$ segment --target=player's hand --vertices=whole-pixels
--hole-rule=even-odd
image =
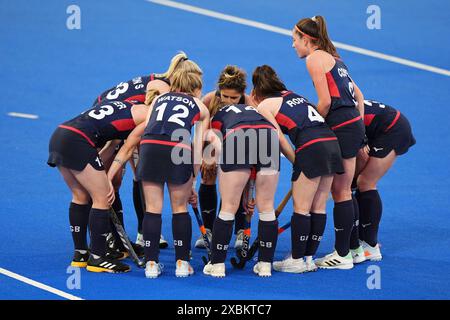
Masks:
[[[244,207],[245,210],[248,215],[252,216],[254,213],[255,206],[256,202],[255,199],[252,198],[252,199],[248,201]]]
[[[197,207],[198,203],[198,196],[196,190],[193,188],[192,187],[191,194],[191,195],[188,201],[191,206],[192,204],[192,207]]]
[[[215,179],[217,175],[217,167],[216,163],[210,164],[202,163],[201,168],[200,168],[203,180],[207,181],[211,180],[215,180]]]

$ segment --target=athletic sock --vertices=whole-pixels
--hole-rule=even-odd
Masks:
[[[125,229],[123,217],[123,208],[119,192],[115,192],[115,199],[112,205],[112,207],[114,210],[123,228]],[[115,245],[120,251],[125,252],[126,250],[115,227],[111,220],[110,222],[111,224],[111,228],[115,241]]]
[[[75,250],[88,250],[87,237],[87,229],[89,221],[89,217],[91,205],[89,204],[82,205],[71,202],[69,208],[69,216],[70,228]]]
[[[278,234],[278,220],[269,221],[265,221],[259,220],[258,225],[259,252],[258,257],[258,261],[267,262],[272,262],[277,242]]]
[[[200,207],[205,228],[212,230],[217,210],[217,196],[216,185],[209,185],[201,184],[198,193]]]
[[[180,260],[189,261],[189,254],[191,249],[192,229],[192,223],[191,218],[188,212],[184,212],[182,213],[173,214],[172,221],[172,229],[174,242],[175,252],[175,260]]]
[[[143,230],[144,246],[144,250],[146,261],[152,261],[159,262],[159,243],[161,232],[162,219],[161,214],[146,212],[143,219]]]
[[[311,229],[311,217],[306,215],[300,214],[294,212],[291,218],[291,237],[292,253],[292,257],[295,259],[303,258],[305,255],[308,240],[310,235]]]
[[[226,258],[228,246],[232,236],[233,220],[226,220],[228,221],[223,220],[219,217],[217,217],[214,222],[212,234],[211,259],[212,264],[220,263],[224,263]]]
[[[142,194],[141,189],[141,183],[142,182],[133,180],[133,202],[137,219],[138,225],[138,232],[142,234],[143,232],[142,227],[143,229],[143,223],[145,208],[144,210],[143,206],[145,203],[144,199],[142,199],[143,192]]]
[[[322,239],[325,229],[327,216],[325,214],[311,213],[311,229],[307,244],[306,250],[305,252],[305,256],[311,256],[315,255]]]
[[[364,238],[363,240],[371,246],[375,246],[378,242],[378,233],[379,225],[381,220],[382,212],[382,202],[379,194],[377,190],[368,190],[370,191],[361,192],[357,193],[357,198],[360,210],[360,225],[363,230]]]
[[[353,226],[354,212],[353,201],[351,200],[335,203],[333,213],[334,218],[335,236],[335,248],[339,255],[343,257],[349,253],[350,245],[350,238]]]
[[[353,194],[352,196],[352,200],[354,208],[354,220],[353,227],[350,240],[350,249],[356,249],[360,246],[359,241],[359,222],[360,224],[359,215],[359,208],[358,203],[356,198]]]
[[[91,208],[89,219],[89,224],[91,244],[91,252],[98,256],[105,256],[106,252],[106,239],[108,235],[111,231],[110,224],[109,209],[101,209]]]

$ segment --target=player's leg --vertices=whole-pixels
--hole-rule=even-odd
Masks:
[[[193,274],[194,272],[189,262],[190,257],[192,234],[192,220],[187,208],[188,202],[192,192],[192,188],[193,178],[190,178],[185,184],[178,184],[168,183],[168,186],[172,211],[172,228],[175,250],[176,269],[175,273],[177,277],[185,277]]]
[[[343,257],[349,253],[349,249],[350,237],[353,226],[354,214],[354,208],[352,199],[351,184],[354,176],[356,159],[355,157],[348,159],[343,159],[343,164],[345,173],[339,175],[335,175],[332,185],[332,189],[331,189],[334,202],[334,207],[333,211],[335,230],[335,248],[338,254]]]
[[[333,175],[327,175],[321,177],[311,208],[311,230],[305,254],[305,260],[307,271],[316,271],[317,267],[314,262],[313,257],[317,251],[323,236],[326,224],[326,206],[334,177]]]
[[[382,214],[382,202],[377,189],[377,183],[392,166],[397,156],[393,149],[385,158],[370,157],[366,166],[359,176],[358,179],[358,189],[356,196],[360,210],[360,225],[362,229],[363,246],[367,258],[373,260],[381,260],[381,252],[379,251],[378,238],[378,232]]]
[[[291,256],[282,261],[278,261],[273,264],[275,270],[286,272],[301,273],[307,271],[307,268],[304,259],[305,255],[307,255],[307,246],[309,238],[311,234],[311,211],[314,199],[320,184],[321,178],[320,176],[312,179],[307,178],[302,171],[292,185],[292,194],[294,211],[291,218],[291,245],[292,251]]]
[[[239,206],[242,193],[250,176],[250,169],[239,169],[227,172],[225,172],[219,169],[219,187],[222,203],[220,212],[214,223],[211,247],[211,263],[204,267],[203,273],[217,277],[221,277],[225,276],[225,261],[230,240],[231,240],[235,214]]]
[[[278,222],[275,215],[274,206],[274,197],[278,183],[279,171],[269,168],[262,168],[257,174],[255,183],[256,197],[255,195],[256,206],[259,213],[258,232],[259,246],[258,263],[254,266],[253,271],[260,276],[266,277],[271,275],[271,266],[272,264],[278,237]]]
[[[76,179],[88,192],[92,200],[92,205],[90,213],[89,222],[91,245],[91,254],[88,261],[87,270],[95,272],[126,272],[130,270],[130,267],[115,260],[107,258],[106,253],[106,239],[111,230],[111,226],[109,222],[109,212],[111,205],[108,195],[110,192],[110,183],[107,177],[106,173],[103,169],[99,170],[95,168],[90,164],[87,164],[85,168],[81,171],[70,170]]]
[[[332,253],[320,259],[316,259],[316,263],[320,268],[345,269],[349,269],[353,268],[353,260],[350,251],[350,238],[354,222],[354,207],[352,197],[351,186],[355,170],[356,158],[343,159],[344,174],[335,174],[331,189],[334,202],[333,216],[334,220],[335,238],[335,251]]]
[[[162,222],[162,218],[161,216],[163,207],[164,195],[164,184],[146,181],[143,181],[142,184],[145,201],[145,213],[142,226],[144,247],[146,265],[146,269],[145,273],[147,278],[155,278],[159,276],[161,272],[161,266],[159,263],[159,241],[161,233]]]
[[[89,192],[77,181],[69,169],[62,167],[58,167],[59,170],[65,181],[72,193],[72,200],[69,207],[69,218],[70,226],[75,252],[71,265],[77,267],[86,267],[89,256],[89,247],[87,241],[87,234],[89,219],[89,215],[91,208]]]

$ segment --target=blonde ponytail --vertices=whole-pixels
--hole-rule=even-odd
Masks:
[[[168,69],[165,73],[159,74],[154,74],[158,77],[160,77],[165,78],[170,80],[176,71],[191,72],[197,73],[200,75],[204,74],[203,73],[199,66],[193,61],[189,59],[187,55],[183,52],[182,51],[176,55],[172,58]]]

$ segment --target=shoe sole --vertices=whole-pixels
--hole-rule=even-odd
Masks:
[[[293,273],[304,273],[309,271],[306,269],[302,270],[304,269],[299,270],[297,269],[282,269],[284,268],[278,269],[274,268],[272,269],[278,272]]]
[[[268,273],[255,273],[260,277],[271,277],[272,276],[271,272],[270,274]]]
[[[150,274],[152,275],[145,274],[145,277],[149,279],[155,279],[159,277],[160,273],[156,274]]]
[[[190,273],[188,274],[176,274],[176,277],[181,278],[189,277],[190,276],[194,274],[192,273],[193,274]]]
[[[358,264],[364,262],[368,260],[366,257],[361,257],[357,258],[353,258],[353,262],[354,264]]]
[[[334,269],[345,270],[349,270],[353,268],[354,267],[353,263],[352,265],[348,265],[334,266],[317,266],[321,269]]]
[[[222,278],[226,276],[225,273],[214,274],[206,272],[203,272],[203,274],[217,278]]]
[[[88,271],[96,273],[100,273],[104,272],[109,273],[125,273],[130,271],[131,269],[126,270],[122,271],[113,270],[100,267],[91,266],[87,266],[86,269]]]
[[[375,262],[383,260],[382,259],[382,257],[375,257],[371,258],[366,258],[366,261],[375,261]]]
[[[72,267],[86,268],[87,266],[87,262],[78,262],[72,261],[71,264]]]

